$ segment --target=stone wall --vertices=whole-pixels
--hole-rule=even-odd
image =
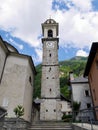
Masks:
[[[54,120],[52,121],[61,120],[61,115],[62,117],[61,112],[61,103],[59,99],[43,99],[43,103],[42,101],[41,105],[40,114],[41,112],[40,116],[40,120],[52,120],[50,121]]]
[[[57,52],[58,48],[58,44],[57,40],[55,41],[44,41],[43,46],[43,63],[41,64],[46,65],[57,65],[58,63],[58,50]],[[47,44],[48,42],[52,42],[53,46],[52,47],[48,47]],[[50,56],[50,54],[51,54],[51,55]]]
[[[4,123],[3,128],[2,126],[0,130],[27,130],[27,128],[28,128],[30,124],[26,121],[22,119],[12,118],[6,118],[4,121]]]
[[[46,97],[51,98],[60,97],[60,93],[59,80],[59,70],[58,66],[51,66],[53,67],[47,66],[48,67],[44,66],[43,65],[42,70],[43,74],[42,72],[42,77],[41,92],[41,97]],[[51,67],[51,71],[49,74],[49,70]]]

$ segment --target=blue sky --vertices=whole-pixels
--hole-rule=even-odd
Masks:
[[[41,63],[42,59],[42,46],[41,39],[42,33],[41,24],[47,20],[50,16],[59,23],[59,52],[58,50],[59,57],[59,61],[69,59],[75,56],[88,56],[89,52],[92,42],[97,42],[98,40],[98,0],[24,0],[0,0],[1,3],[0,8],[0,34],[3,39],[13,45],[20,53],[29,55],[31,56],[33,60],[35,65]]]

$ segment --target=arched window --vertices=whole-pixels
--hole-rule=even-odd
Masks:
[[[53,31],[52,30],[48,30],[48,37],[53,37]]]

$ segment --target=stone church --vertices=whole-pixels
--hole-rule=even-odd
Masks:
[[[31,123],[31,119],[35,119],[34,115],[35,116],[33,112],[32,112],[34,108],[34,105],[32,109],[33,98],[34,78],[36,74],[36,72],[34,64],[32,59],[31,56],[20,54],[17,49],[13,47],[13,46],[6,42],[0,37],[0,106],[6,109],[8,114],[7,113],[7,117],[11,118],[16,116],[15,115],[13,111],[16,106],[17,108],[17,105],[21,105],[23,106],[25,111],[24,114],[23,119]],[[35,103],[35,105],[40,104],[39,111],[39,120],[46,121],[57,121],[61,120],[62,114],[61,110],[64,110],[63,105],[64,107],[64,101],[62,105],[61,98],[60,90],[59,75],[59,68],[58,57],[59,41],[58,34],[59,26],[57,22],[52,19],[47,19],[42,25],[42,32],[43,36],[42,41],[43,57],[42,64],[42,68],[41,89],[41,98],[39,102]]]
[[[24,120],[29,121],[31,120],[32,98],[33,89],[34,77],[35,73],[36,75],[36,71],[34,65],[34,64],[31,57],[26,55],[20,54],[19,53],[15,48],[8,43],[6,42],[0,37],[0,106],[5,108],[7,111],[7,117],[15,117],[15,115],[13,111],[16,106],[17,108],[17,105],[21,105],[24,107],[25,111],[23,118]]]

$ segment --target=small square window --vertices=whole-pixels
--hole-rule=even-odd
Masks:
[[[91,108],[91,104],[89,103],[87,103],[87,108]]]
[[[48,112],[47,108],[46,111],[47,112]]]
[[[85,90],[85,96],[88,97],[90,96],[89,90]]]
[[[56,109],[54,109],[54,112],[56,112]]]

